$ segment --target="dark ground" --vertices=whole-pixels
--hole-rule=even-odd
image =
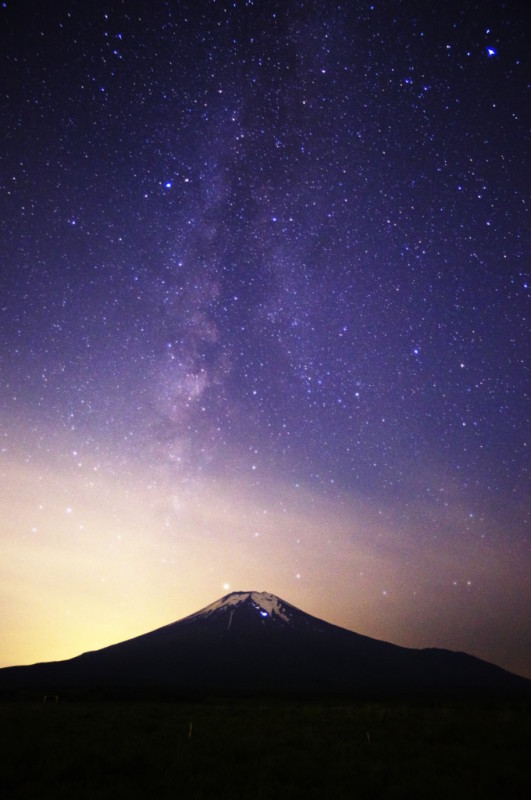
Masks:
[[[531,742],[530,707],[528,702],[463,703],[318,701],[269,700],[213,700],[200,702],[68,701],[60,698],[58,704],[24,700],[0,703],[0,791],[3,798],[99,798],[225,798],[247,800],[298,798],[409,798],[531,798],[530,746]]]

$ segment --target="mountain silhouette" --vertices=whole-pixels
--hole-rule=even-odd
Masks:
[[[0,691],[4,694],[16,691],[37,689],[44,692],[81,691],[170,693],[176,695],[199,694],[237,694],[372,695],[393,694],[530,695],[531,681],[465,653],[434,648],[411,649],[370,638],[331,624],[308,614],[268,592],[231,592],[195,614],[141,636],[63,661],[0,669]]]

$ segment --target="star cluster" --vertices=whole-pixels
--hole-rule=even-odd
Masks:
[[[529,234],[529,63],[521,3],[318,2],[314,0],[171,3],[59,2],[50,6],[5,1],[0,9],[2,134],[0,153],[0,412],[2,423],[2,540],[7,557],[1,569],[0,605],[10,633],[3,663],[62,656],[122,639],[195,610],[230,588],[273,591],[305,609],[361,632],[414,646],[437,645],[463,649],[531,675],[531,655],[525,646],[530,600],[527,479]],[[64,633],[44,623],[51,609]]]

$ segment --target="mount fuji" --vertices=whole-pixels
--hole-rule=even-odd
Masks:
[[[312,616],[270,593],[247,591],[230,593],[190,616],[141,636],[67,660],[0,669],[0,692],[5,695],[19,690],[60,691],[143,692],[179,695],[194,694],[239,694],[370,695],[395,694],[530,695],[531,682],[489,663],[464,653],[440,649],[410,649],[360,635]]]

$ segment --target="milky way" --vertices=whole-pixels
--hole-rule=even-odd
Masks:
[[[0,11],[2,132],[0,187],[0,417],[2,440],[0,607],[6,626],[1,663],[61,657],[122,639],[190,613],[230,589],[271,591],[306,610],[369,635],[413,646],[440,645],[468,651],[531,676],[528,505],[527,495],[529,222],[529,60],[522,3],[284,2],[97,3],[3,3]]]

